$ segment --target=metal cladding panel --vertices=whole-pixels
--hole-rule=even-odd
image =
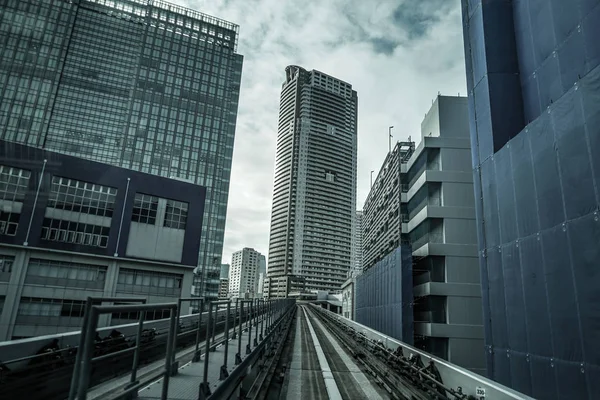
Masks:
[[[600,0],[492,0],[485,2],[463,0],[463,18],[473,153],[476,199],[482,199],[477,216],[484,310],[488,372],[491,378],[537,398],[596,398],[600,390],[600,347],[591,339],[600,337],[600,200],[600,41]],[[518,134],[510,133],[515,126],[509,119],[520,113],[510,109],[507,100],[517,93],[513,84],[498,84],[498,72],[503,71],[497,57],[507,45],[497,37],[502,26],[509,27],[509,14],[490,10],[512,6],[515,46],[518,68],[513,75],[519,79],[525,127]],[[515,56],[509,54],[503,61],[509,63]]]
[[[491,334],[486,334],[486,345],[492,356],[488,358],[488,373],[491,378],[529,395],[544,398],[594,398],[600,378],[600,347],[596,344],[600,333],[600,221],[600,176],[597,172],[600,164],[600,66],[587,75],[513,139],[475,170],[481,176],[481,187],[476,186],[476,197],[482,197],[483,211],[479,216],[478,223],[485,236],[479,242],[481,254],[485,321]]]
[[[373,329],[409,344],[413,344],[413,311],[411,306],[413,294],[412,289],[412,256],[410,247],[399,247],[361,275],[356,278],[355,300],[356,304],[356,321]]]

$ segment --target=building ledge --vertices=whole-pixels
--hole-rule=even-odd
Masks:
[[[442,256],[472,257],[477,258],[478,256],[477,244],[457,244],[435,243],[427,243],[422,246],[413,250],[413,257]]]
[[[403,229],[403,233],[408,233],[414,229],[426,219],[429,218],[440,218],[463,219],[475,220],[475,211],[473,207],[438,206],[431,205],[427,205],[414,216],[407,224],[405,232]]]
[[[454,338],[475,339],[483,339],[483,326],[477,325],[444,324],[440,323],[414,322],[414,333],[420,335],[430,337]]]
[[[435,282],[428,282],[413,287],[413,292],[415,297],[428,296],[432,295],[441,296],[450,296],[473,297],[481,297],[481,287],[479,284],[457,283]]]

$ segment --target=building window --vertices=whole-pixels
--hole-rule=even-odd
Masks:
[[[85,301],[78,300],[58,299],[54,299],[27,297],[22,297],[18,309],[18,316],[54,317],[74,317],[78,318],[83,317],[85,309]]]
[[[155,225],[156,221],[158,205],[158,197],[153,196],[141,193],[136,193],[135,197],[133,210],[132,217],[132,221],[146,224]]]
[[[106,248],[107,246],[110,228],[96,225],[80,223],[71,221],[46,218],[43,220],[41,239],[45,240],[76,244],[90,246]]]
[[[334,173],[330,171],[326,171],[325,174],[325,180],[329,182],[334,182],[335,180],[335,175]]]
[[[104,186],[62,177],[53,176],[50,197],[48,203],[48,207],[70,211],[83,213],[107,217],[112,217],[113,214],[117,190],[116,188]]]
[[[28,191],[31,172],[27,170],[0,165],[0,203],[2,203],[0,209],[0,235],[5,235],[14,236],[17,232],[20,216],[21,209],[24,198]]]
[[[58,261],[38,259],[31,259],[28,268],[25,283],[71,287],[78,287],[103,290],[106,277],[107,267],[99,265],[86,264]]]
[[[182,279],[182,275],[168,273],[129,269],[121,268],[119,274],[117,284],[117,291],[123,293],[134,293],[151,294],[173,296],[179,296],[181,293]]]
[[[178,229],[185,229],[187,220],[188,203],[177,201],[171,200],[167,200],[166,210],[164,222],[164,226],[166,227]]]
[[[1,281],[8,282],[10,279],[10,274],[11,274],[14,261],[14,256],[0,255],[0,283]]]

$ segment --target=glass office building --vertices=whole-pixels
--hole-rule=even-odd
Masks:
[[[207,15],[158,0],[6,0],[0,7],[0,138],[7,140],[166,177],[181,179],[207,187],[199,264],[201,273],[195,283],[195,294],[217,297],[243,56],[236,53],[239,26]]]
[[[479,250],[483,294],[484,324],[488,376],[536,399],[593,399],[600,393],[600,291],[600,0],[557,0],[485,1],[463,0],[464,37],[470,109],[471,134]]]

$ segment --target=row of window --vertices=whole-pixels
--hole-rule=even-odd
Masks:
[[[41,239],[51,241],[99,247],[103,248],[107,248],[110,227],[106,227],[63,220],[44,218],[42,228]]]
[[[124,268],[120,269],[117,284],[129,285],[138,289],[145,287],[163,288],[172,289],[180,289],[182,285],[182,275],[168,273],[127,269]]]
[[[83,317],[85,310],[85,300],[52,299],[31,297],[22,297],[19,304],[18,311],[19,316],[57,317],[65,317],[78,318]]]
[[[70,211],[112,218],[118,189],[110,187],[57,176],[53,176],[48,203],[48,207]],[[107,247],[109,228],[88,224],[45,218],[42,231],[42,239],[46,240],[102,247]],[[0,200],[23,200],[29,188],[30,171],[0,165]],[[132,221],[148,224],[155,225],[158,211],[158,197],[136,192],[132,217]],[[167,199],[163,226],[168,228],[185,229],[187,221],[188,203]],[[3,210],[0,214],[0,235],[16,235],[19,219],[19,214]]]
[[[27,271],[27,277],[31,276],[47,278],[53,278],[70,280],[85,281],[104,282],[106,278],[107,267],[98,265],[86,264],[69,262],[38,259],[30,259]]]
[[[101,216],[112,217],[117,193],[117,189],[115,188],[94,184],[61,177],[53,176],[50,197],[47,205],[54,208]]]

